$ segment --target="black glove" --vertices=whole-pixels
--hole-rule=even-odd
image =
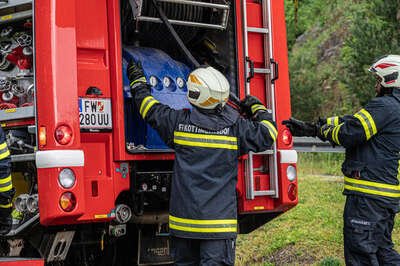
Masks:
[[[301,121],[294,118],[289,118],[291,119],[282,121],[282,124],[288,127],[291,132],[293,136],[303,136],[316,137],[317,135],[317,125],[313,123]]]
[[[247,117],[253,117],[259,110],[265,111],[267,110],[265,106],[263,105],[259,99],[254,96],[248,95],[244,98],[246,99],[241,100],[240,105],[240,113],[242,114],[246,114]]]
[[[144,74],[142,66],[140,62],[141,61],[136,62],[132,59],[131,59],[128,65],[127,70],[127,75],[130,82],[131,93],[132,92],[133,93],[136,87],[140,85],[148,83],[147,82],[147,81]]]
[[[273,120],[272,112],[269,110],[260,110],[256,112],[252,119],[252,120],[260,122],[261,121],[266,120],[272,122]]]

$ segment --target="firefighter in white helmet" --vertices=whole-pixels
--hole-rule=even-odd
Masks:
[[[400,255],[393,247],[392,236],[395,214],[399,212],[400,196],[399,174],[400,168],[400,55],[386,55],[374,62],[369,70],[376,78],[376,97],[357,113],[353,115],[331,117],[314,124],[291,119],[283,122],[292,132],[296,136],[317,136],[324,140],[328,140],[335,145],[341,145],[346,148],[346,158],[342,166],[342,171],[344,175],[344,193],[347,197],[344,212],[344,252],[347,265],[400,265]]]
[[[152,97],[140,64],[131,61],[127,70],[127,74],[130,81],[131,91],[141,116],[154,128],[158,131],[165,143],[175,150],[175,162],[171,188],[169,226],[172,238],[173,252],[176,265],[234,265],[237,223],[236,188],[238,165],[238,156],[252,151],[259,152],[270,148],[276,139],[277,133],[271,114],[267,112],[265,107],[254,97],[248,96],[242,103],[242,109],[253,121],[241,118],[236,110],[226,104],[229,96],[229,84],[226,78],[218,71],[211,67],[204,67],[194,70],[189,76],[187,83],[188,91],[187,95],[188,99],[193,106],[193,110],[175,110],[160,103]]]

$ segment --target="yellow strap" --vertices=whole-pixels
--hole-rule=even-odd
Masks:
[[[181,223],[195,224],[204,225],[211,225],[230,224],[235,225],[237,224],[237,220],[235,219],[226,219],[208,220],[203,220],[191,219],[181,218],[170,215],[169,214],[169,218],[172,222],[173,221]]]
[[[206,233],[226,233],[233,232],[233,233],[237,232],[237,227],[231,227],[213,228],[203,228],[191,227],[181,226],[173,224],[169,224],[169,227],[176,230],[189,232]]]
[[[400,191],[400,185],[394,185],[386,184],[375,182],[368,181],[345,177],[344,180],[346,182],[355,184],[364,185],[372,187],[382,188],[387,189],[396,190]]]

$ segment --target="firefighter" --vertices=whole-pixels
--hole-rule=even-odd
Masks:
[[[395,215],[399,211],[400,187],[398,178],[400,167],[400,55],[387,55],[376,61],[369,69],[376,79],[376,96],[363,108],[355,114],[341,117],[331,117],[313,124],[291,119],[283,122],[295,136],[317,136],[323,140],[328,140],[334,145],[342,145],[346,150],[345,162],[341,165],[344,176],[344,195],[346,195],[346,201],[344,209],[344,252],[347,265],[400,265],[400,255],[393,249],[392,234]]]
[[[175,150],[174,173],[171,186],[169,226],[172,239],[173,253],[175,260],[175,265],[234,265],[237,224],[236,189],[238,166],[238,156],[252,151],[259,152],[270,148],[276,139],[277,132],[271,115],[256,97],[248,96],[241,103],[242,110],[254,120],[252,121],[241,118],[236,110],[227,105],[229,94],[229,84],[226,78],[218,71],[211,67],[198,68],[191,73],[187,82],[188,91],[187,98],[194,108],[190,110],[175,110],[159,102],[151,96],[150,87],[147,83],[140,62],[131,61],[127,70],[131,91],[141,116],[154,128],[158,131],[164,142]]]
[[[10,153],[7,146],[6,140],[6,136],[2,128],[0,126],[0,235],[4,235],[8,233],[11,229],[12,223],[11,213],[12,209],[12,199],[14,195],[15,191],[12,185],[11,174],[11,160]]]

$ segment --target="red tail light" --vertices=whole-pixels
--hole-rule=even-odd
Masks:
[[[58,143],[64,145],[68,144],[71,140],[73,135],[72,129],[69,126],[65,125],[60,125],[62,126],[58,126],[55,131],[55,138]]]
[[[289,145],[288,146],[292,144],[293,138],[291,133],[288,129],[284,129],[282,133],[282,141],[285,145]]]
[[[76,198],[74,194],[70,192],[66,192],[62,194],[60,198],[60,207],[66,212],[70,212],[75,208],[76,204]]]
[[[295,201],[297,197],[297,187],[296,185],[292,183],[292,184],[289,185],[288,190],[288,196],[291,201]]]

